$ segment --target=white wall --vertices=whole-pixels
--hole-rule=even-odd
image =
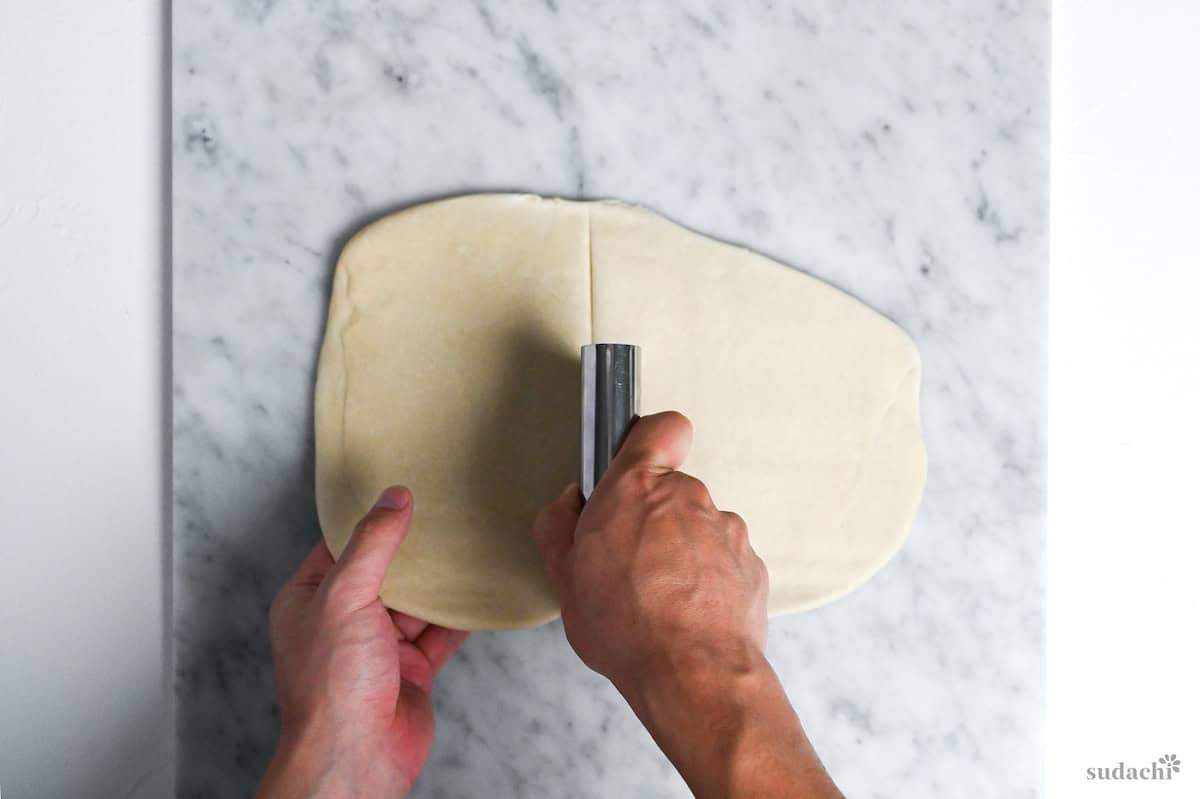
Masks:
[[[5,797],[167,796],[170,792],[164,634],[164,485],[164,198],[162,90],[162,10],[151,0],[97,3],[39,0],[0,3],[0,547],[0,789]]]
[[[1196,201],[1200,169],[1200,5],[1188,0],[1060,0],[1055,6],[1053,86],[1050,486],[1047,797],[1195,797],[1200,795],[1200,651],[1197,645],[1200,560],[1200,202]],[[1086,767],[1125,764],[1141,766],[1168,752],[1183,761],[1172,783],[1087,782]]]

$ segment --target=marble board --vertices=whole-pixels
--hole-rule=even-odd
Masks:
[[[923,356],[922,414],[929,455],[928,485],[910,540],[893,561],[860,591],[816,611],[772,620],[768,652],[827,766],[848,796],[1029,797],[1040,795],[1043,688],[1048,7],[1045,1],[859,2],[432,2],[181,0],[173,5],[172,129],[175,704],[178,795],[246,796],[271,757],[277,726],[265,611],[276,589],[319,535],[313,502],[312,386],[333,264],[346,238],[371,219],[422,200],[474,191],[523,191],[574,198],[615,198],[647,206],[701,233],[745,245],[832,283],[888,315],[912,334]],[[475,635],[443,672],[436,689],[438,740],[414,797],[684,797],[689,792],[613,689],[575,659],[557,623],[522,632]]]

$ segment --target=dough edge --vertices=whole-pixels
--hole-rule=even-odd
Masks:
[[[328,509],[333,501],[328,495],[338,485],[367,508],[373,498],[364,503],[347,481],[345,469],[335,469],[337,480],[323,479],[322,468],[343,462],[344,421],[338,423],[336,431],[322,431],[322,398],[340,387],[336,403],[337,419],[344,420],[345,404],[346,366],[342,353],[342,332],[351,320],[334,312],[352,305],[344,295],[343,308],[337,309],[339,291],[348,296],[348,267],[355,250],[400,219],[452,205],[511,203],[601,205],[663,220],[684,234],[791,271],[801,277],[842,295],[886,322],[907,342],[913,363],[900,386],[872,442],[873,448],[889,433],[911,436],[921,465],[913,502],[905,518],[897,524],[889,546],[879,548],[872,562],[835,590],[826,590],[816,597],[786,602],[769,602],[769,616],[811,610],[840,599],[865,584],[888,564],[907,540],[920,505],[927,476],[928,459],[920,420],[919,397],[922,369],[920,355],[908,333],[885,315],[838,287],[747,247],[700,233],[651,208],[615,199],[574,200],[528,193],[485,192],[450,196],[423,202],[388,213],[366,224],[345,242],[337,258],[327,310],[325,331],[319,355],[314,401],[316,504],[322,535],[336,559],[343,547],[334,548],[327,530],[332,523]],[[513,614],[486,605],[469,614],[450,613],[385,581],[380,595],[385,606],[441,626],[467,630],[515,630],[541,626],[561,616],[559,606]],[[911,413],[898,415],[899,431],[887,425],[894,409],[911,407]],[[336,374],[337,386],[329,385]]]

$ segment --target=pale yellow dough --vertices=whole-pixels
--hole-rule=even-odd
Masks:
[[[529,533],[535,514],[569,481],[579,479],[579,346],[596,341],[632,343],[642,346],[642,411],[681,410],[695,423],[695,444],[684,469],[706,482],[718,507],[740,512],[770,573],[772,614],[810,608],[849,592],[875,573],[903,543],[919,501],[927,469],[918,413],[920,358],[908,335],[887,319],[833,287],[762,256],[700,236],[645,210],[616,203],[580,203],[521,195],[471,195],[418,206],[370,224],[347,244],[337,265],[316,388],[317,503],[322,530],[335,556],[383,487],[400,482],[411,487],[417,500],[412,529],[390,568],[382,593],[384,604],[439,624],[466,629],[506,629],[537,625],[558,616],[558,606]]]

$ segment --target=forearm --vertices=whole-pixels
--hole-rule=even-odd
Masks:
[[[708,663],[677,664],[658,673],[631,680],[619,688],[698,799],[740,799],[752,797],[786,796],[798,799],[837,799],[842,796],[823,768],[770,665],[759,655],[751,654],[716,666]]]

